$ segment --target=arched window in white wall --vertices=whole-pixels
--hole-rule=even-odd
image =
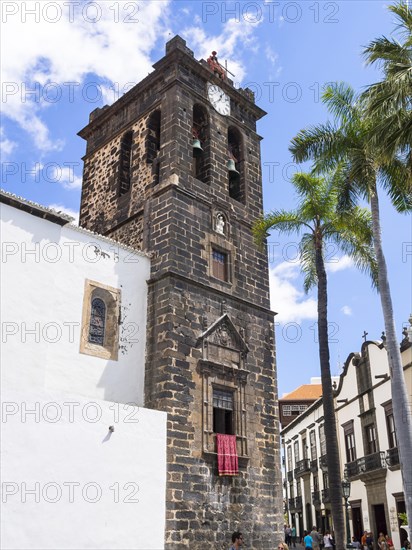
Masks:
[[[106,315],[106,306],[103,300],[99,298],[93,298],[91,305],[91,310],[88,341],[94,344],[103,346],[104,344],[105,329]]]
[[[82,327],[80,343],[80,353],[91,355],[105,359],[117,360],[119,348],[119,326],[121,295],[120,289],[113,288],[95,281],[91,281],[86,279],[84,296],[83,300]]]

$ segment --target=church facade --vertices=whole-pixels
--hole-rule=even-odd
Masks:
[[[151,271],[148,283],[147,331],[144,406],[168,413],[167,449],[166,548],[226,548],[233,530],[242,530],[247,547],[258,549],[273,548],[283,529],[274,333],[274,313],[270,310],[267,256],[253,242],[251,224],[262,212],[262,188],[260,158],[260,139],[255,124],[265,113],[255,105],[252,92],[235,88],[224,72],[215,73],[205,61],[197,61],[183,39],[177,36],[166,44],[166,55],[154,65],[153,72],[110,107],[95,110],[80,135],[87,141],[79,225],[151,254]],[[238,474],[230,476],[218,474],[217,433],[234,437],[238,459]]]

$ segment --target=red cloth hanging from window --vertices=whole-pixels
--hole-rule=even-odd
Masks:
[[[218,463],[218,471],[220,476],[226,475],[227,476],[231,476],[238,475],[238,458],[236,442],[236,435],[221,434],[217,433],[216,436],[217,447]]]

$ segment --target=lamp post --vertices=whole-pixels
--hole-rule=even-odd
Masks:
[[[342,488],[343,496],[345,500],[345,504],[346,524],[346,538],[347,546],[351,545],[350,529],[349,522],[348,504],[348,500],[350,496],[351,484],[351,482],[345,477],[342,481]]]

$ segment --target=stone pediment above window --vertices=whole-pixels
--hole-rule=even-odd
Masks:
[[[225,313],[200,335],[198,341],[198,345],[202,347],[203,355],[203,360],[227,366],[233,368],[243,369],[248,351],[249,351],[243,335],[234,325],[227,313]]]

